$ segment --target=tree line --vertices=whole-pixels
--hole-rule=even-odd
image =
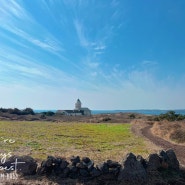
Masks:
[[[4,108],[0,108],[0,112],[5,113],[13,114],[20,115],[34,115],[35,114],[33,110],[34,109],[28,108],[24,108],[26,109],[21,110],[17,108],[6,108],[8,109]]]

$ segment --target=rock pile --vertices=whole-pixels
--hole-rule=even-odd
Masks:
[[[116,178],[120,170],[121,165],[117,162],[115,162],[111,160],[106,160],[108,161],[101,164],[100,164],[95,167],[94,162],[90,159],[87,157],[83,157],[81,160],[79,156],[72,156],[69,161],[63,158],[57,158],[50,156],[48,156],[47,160],[43,161],[37,171],[38,174],[43,175],[55,175],[63,178],[67,178],[68,177],[74,179],[78,179],[76,178],[83,179],[90,179],[103,175],[108,175],[114,178]]]
[[[162,170],[171,170],[179,173],[180,169],[179,167],[179,163],[173,150],[169,150],[165,151],[161,151],[157,154],[150,154],[148,158],[144,159],[141,155],[136,157],[133,153],[129,153],[124,159],[121,163],[115,161],[109,160],[101,164],[95,165],[93,161],[87,157],[80,158],[79,156],[73,156],[68,160],[58,157],[48,156],[46,160],[42,161],[40,167],[33,158],[29,156],[21,156],[23,157],[14,156],[9,159],[2,165],[8,167],[17,160],[25,163],[18,163],[16,167],[18,173],[25,175],[32,175],[36,174],[38,175],[55,176],[63,178],[67,178],[85,180],[89,180],[99,178],[106,180],[113,180],[119,182],[126,182],[134,184],[147,184],[150,174],[158,173],[160,174]]]

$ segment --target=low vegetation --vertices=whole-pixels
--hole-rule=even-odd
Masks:
[[[46,158],[47,155],[62,156],[67,157],[73,155],[88,156],[96,161],[95,162],[105,161],[105,159],[121,160],[128,152],[132,152],[136,154],[144,155],[148,155],[151,151],[146,147],[145,142],[142,138],[135,136],[131,131],[131,124],[115,124],[103,123],[99,124],[81,123],[58,123],[44,122],[6,121],[0,121],[0,125],[1,129],[0,131],[1,147],[0,152],[12,152],[12,154],[25,155],[23,154],[30,155],[35,158],[42,159]],[[4,139],[11,139],[16,141],[13,143],[4,143]]]
[[[184,143],[185,145],[185,129],[181,130],[182,129],[177,129],[173,131],[170,136],[170,139],[178,143]]]
[[[160,114],[160,115],[155,117],[150,121],[155,121],[152,123],[153,127],[152,130],[153,134],[170,141],[181,144],[185,144],[185,124],[184,119],[185,121],[185,115],[175,113],[175,111],[168,111],[168,112],[164,114]]]
[[[155,122],[152,129],[153,134],[170,141],[181,144],[185,144],[185,122],[183,121],[177,121],[171,122],[167,121],[163,120],[165,121]]]
[[[51,111],[46,111],[48,112],[43,112],[40,114],[47,116],[51,116],[55,115],[55,113]]]
[[[13,114],[20,115],[30,115],[28,114],[33,115],[35,114],[33,110],[34,109],[28,108],[26,108],[22,110],[20,110],[17,108],[11,109],[13,108],[7,108],[9,109],[4,108],[0,108],[0,112],[5,113]]]
[[[153,119],[156,121],[166,120],[171,121],[178,121],[185,120],[185,115],[175,113],[175,111],[168,111],[168,112],[164,114],[161,114]]]

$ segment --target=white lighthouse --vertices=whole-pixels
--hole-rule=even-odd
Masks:
[[[82,103],[81,102],[78,98],[77,101],[75,104],[75,110],[80,110],[81,108]]]
[[[82,112],[82,115],[91,115],[91,110],[85,107],[82,107],[82,104],[80,100],[78,98],[77,101],[75,104],[75,110],[78,111]]]
[[[80,100],[78,98],[75,104],[75,109],[73,110],[58,110],[57,113],[60,114],[74,116],[81,116],[79,115],[90,116],[91,114],[91,110],[89,108],[83,107],[82,108],[82,104]]]

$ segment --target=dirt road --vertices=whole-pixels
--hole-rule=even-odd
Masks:
[[[151,141],[156,145],[161,147],[165,150],[170,148],[174,150],[178,159],[179,160],[182,167],[185,167],[185,146],[174,144],[171,143],[163,139],[153,135],[150,129],[153,127],[150,125],[146,125],[145,127],[141,129],[141,131],[142,135],[149,139]]]

